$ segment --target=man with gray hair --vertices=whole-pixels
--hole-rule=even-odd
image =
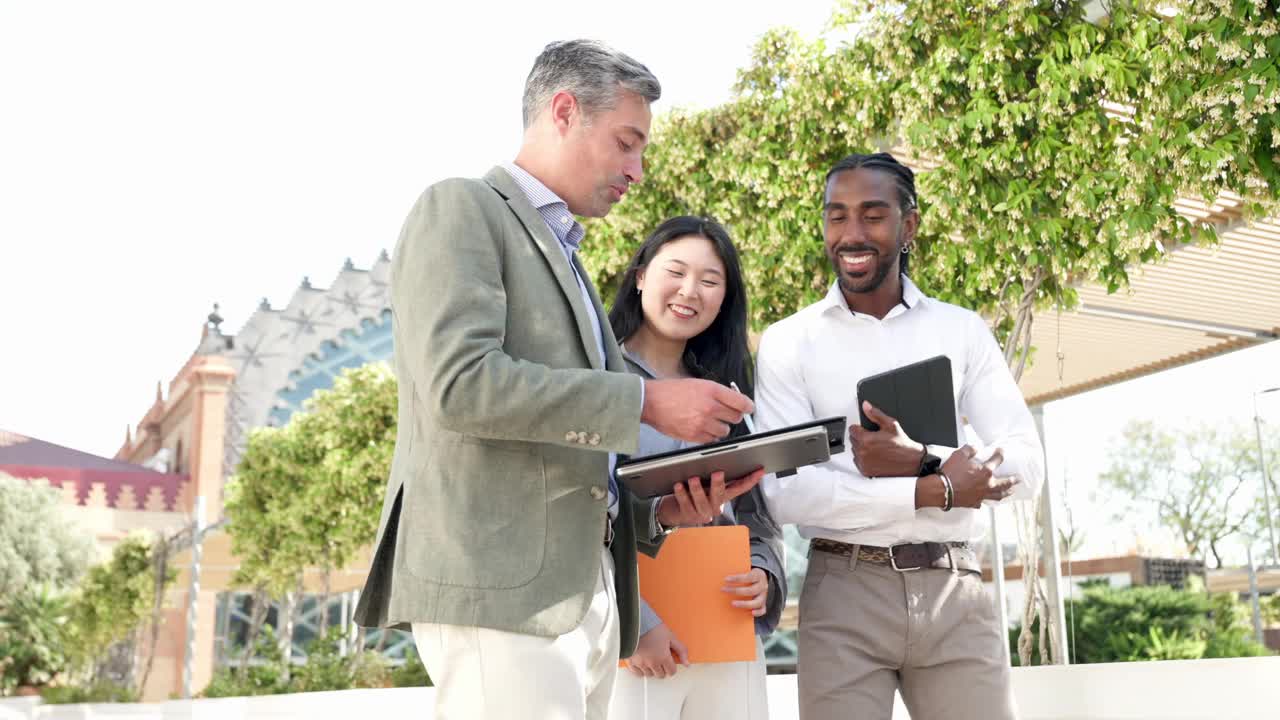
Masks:
[[[619,660],[635,648],[638,625],[636,547],[654,553],[668,527],[704,523],[759,481],[759,473],[732,482],[691,480],[658,500],[637,501],[612,478],[617,453],[634,452],[642,421],[673,437],[699,443],[719,439],[753,407],[750,399],[713,382],[693,379],[643,380],[627,372],[598,296],[576,253],[585,231],[573,216],[603,217],[642,176],[642,157],[660,84],[642,64],[597,42],[571,41],[547,45],[529,76],[523,99],[524,139],[515,161],[493,168],[482,180],[450,179],[427,188],[405,222],[392,265],[391,288],[399,403],[398,437],[371,568],[355,619],[364,626],[411,626],[421,656],[436,686],[437,719],[526,718],[584,719],[605,717]]]

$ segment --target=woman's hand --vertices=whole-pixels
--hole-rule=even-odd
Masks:
[[[627,667],[636,677],[649,677],[664,678],[675,675],[677,668],[677,662],[684,665],[689,665],[687,649],[674,635],[665,624],[660,624],[641,636],[636,650],[627,660]]]
[[[737,575],[731,575],[726,578],[728,585],[723,588],[725,592],[740,598],[732,601],[733,607],[750,609],[754,617],[760,617],[765,614],[769,587],[767,574],[761,568],[752,568],[748,573]]]
[[[667,528],[710,524],[721,514],[723,505],[748,492],[759,483],[764,474],[763,469],[758,469],[748,475],[726,482],[724,472],[718,471],[712,474],[705,490],[703,481],[697,477],[693,477],[684,482],[676,483],[671,495],[662,496],[657,509],[657,520]]]

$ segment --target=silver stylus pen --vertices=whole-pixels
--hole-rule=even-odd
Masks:
[[[743,419],[750,434],[754,434],[756,432],[752,418],[750,414],[744,414]],[[731,381],[730,387],[737,392],[741,392],[735,382]]]

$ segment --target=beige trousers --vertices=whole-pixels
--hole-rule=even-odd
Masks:
[[[436,688],[436,720],[511,720],[515,718],[537,718],[541,720],[605,720],[617,672],[620,642],[612,558],[607,548],[602,547],[599,577],[587,616],[579,627],[559,637],[547,638],[470,626],[415,623],[412,628],[420,656]]]
[[[1002,645],[1008,638],[999,628],[994,605],[977,573],[930,569],[899,573],[891,568],[820,551],[812,551],[799,603],[798,664],[799,720],[890,720],[895,689],[899,689],[912,720],[1013,720],[1016,716]]]
[[[695,664],[687,667],[679,666],[676,675],[664,679],[636,677],[627,669],[620,669],[609,714],[610,720],[767,720],[766,667],[763,647],[758,638],[756,661],[747,662]]]

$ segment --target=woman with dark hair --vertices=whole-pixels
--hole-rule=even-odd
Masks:
[[[642,243],[625,272],[609,317],[629,370],[647,379],[694,377],[735,384],[746,396],[753,396],[752,361],[748,345],[746,292],[737,252],[725,228],[711,219],[680,215],[664,222]],[[628,672],[619,673],[611,707],[610,718],[746,719],[767,717],[764,652],[758,641],[755,662],[688,665],[686,649],[657,615],[642,601],[639,647],[627,661]],[[778,624],[786,595],[781,531],[769,516],[758,487],[725,505],[713,525],[740,524],[750,528],[752,570],[725,579],[726,602],[755,616],[757,637],[769,634]],[[636,457],[679,449],[688,445],[642,424]],[[747,432],[742,424],[731,429],[731,436]]]

